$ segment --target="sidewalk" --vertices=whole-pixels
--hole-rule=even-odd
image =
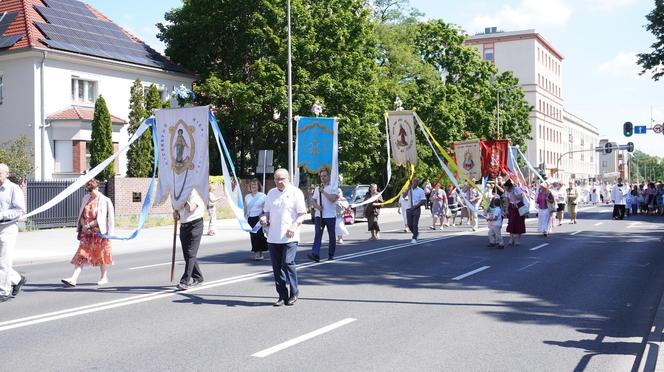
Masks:
[[[74,254],[78,246],[75,228],[55,228],[19,233],[14,254],[14,265],[19,266],[52,261],[68,261]],[[136,238],[129,240],[112,240],[113,255],[118,255],[172,248],[173,226],[166,226],[147,228],[142,229]],[[240,230],[238,220],[232,219],[217,220],[216,227],[216,236],[203,235],[203,243],[208,244],[212,242],[220,243],[245,240],[249,241],[248,233]],[[384,208],[381,214],[381,222],[388,223],[399,221],[401,217],[394,208]],[[126,237],[130,235],[134,229],[123,228],[115,230],[115,236]],[[302,233],[313,235],[313,225],[307,222],[302,226]],[[360,225],[366,223],[361,220]],[[177,246],[181,246],[178,239]],[[207,220],[204,225],[207,227]],[[308,243],[305,239],[304,244]]]

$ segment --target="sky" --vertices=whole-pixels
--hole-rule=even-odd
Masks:
[[[585,120],[598,128],[601,137],[622,144],[632,141],[636,149],[664,158],[664,134],[636,134],[628,139],[622,135],[622,124],[628,120],[637,125],[646,125],[664,123],[664,79],[657,83],[647,75],[639,75],[640,68],[636,63],[636,54],[648,52],[655,39],[645,28],[647,21],[645,17],[654,7],[654,0],[465,0],[410,0],[410,5],[425,13],[425,19],[439,19],[458,25],[470,35],[481,32],[487,27],[495,26],[504,31],[535,29],[564,56],[562,92],[565,110]],[[134,34],[158,51],[163,51],[164,45],[155,37],[158,31],[155,25],[163,21],[164,13],[181,5],[181,0],[84,0],[121,26]]]

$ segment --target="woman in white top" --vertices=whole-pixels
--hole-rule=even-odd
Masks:
[[[404,226],[403,232],[408,232],[407,214],[407,210],[409,207],[408,196],[408,192],[405,192],[404,194],[400,196],[398,201],[399,205],[399,207],[397,211],[401,215],[403,220]]]
[[[263,210],[266,199],[266,195],[260,191],[260,184],[257,178],[251,180],[249,185],[250,191],[245,197],[245,215],[250,226],[254,227],[258,222],[263,213]],[[254,259],[259,260],[263,259],[263,252],[268,250],[266,238],[262,227],[255,233],[250,233],[251,243]]]
[[[558,181],[553,183],[553,189],[551,190],[554,196],[555,201],[556,205],[556,218],[558,221],[558,226],[562,225],[564,217],[564,211],[566,206],[567,200],[567,195],[566,190],[562,188],[562,184]]]

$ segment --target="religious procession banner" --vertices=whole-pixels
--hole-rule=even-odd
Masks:
[[[159,163],[159,179],[155,203],[159,204],[165,201],[170,193],[173,208],[180,208],[187,200],[192,190],[196,190],[204,201],[208,201],[208,182],[209,170],[208,147],[208,124],[209,106],[204,106],[173,109],[164,109],[156,112],[156,128]]]
[[[336,118],[318,117],[298,117],[297,122],[296,153],[296,157],[295,161],[298,168],[302,167],[306,171],[313,174],[318,174],[321,170],[326,169],[330,172],[330,183],[334,188],[338,183],[338,122]],[[294,184],[299,186],[299,172],[295,172],[294,177]]]
[[[478,139],[472,139],[474,140],[456,141],[454,143],[454,149],[456,164],[459,171],[463,173],[463,178],[480,180],[482,175],[482,162],[480,140]]]
[[[508,169],[508,156],[510,141],[508,140],[487,140],[483,142],[482,173],[483,176],[487,176],[493,179]]]
[[[416,140],[414,118],[413,111],[396,111],[388,112],[388,121],[389,135],[394,162],[398,165],[417,164],[417,159]]]

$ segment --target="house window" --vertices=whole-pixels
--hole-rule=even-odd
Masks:
[[[72,102],[77,103],[88,104],[92,104],[96,101],[97,91],[97,81],[84,80],[74,77],[71,82],[71,94]]]
[[[4,75],[0,74],[0,106],[3,102],[4,98],[4,89],[3,80],[3,76]]]
[[[73,171],[73,154],[72,141],[67,141],[56,140],[54,143],[54,156],[55,164],[54,171],[57,173],[69,173]]]
[[[607,168],[608,166],[608,161],[606,160],[602,160],[602,165],[601,163],[602,168]]]
[[[484,59],[490,61],[494,61],[494,49],[485,49],[484,52]]]

